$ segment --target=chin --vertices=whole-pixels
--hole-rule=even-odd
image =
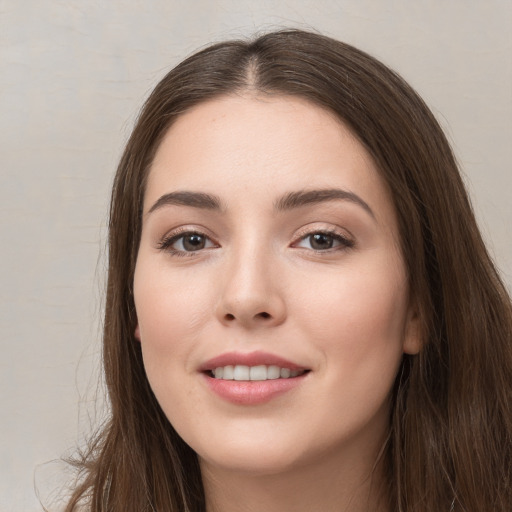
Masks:
[[[329,433],[323,438],[316,433],[312,436],[307,435],[306,427],[294,429],[292,425],[267,424],[263,421],[258,421],[250,427],[246,423],[233,421],[231,425],[216,430],[211,428],[207,437],[191,437],[185,440],[197,454],[202,468],[213,468],[227,472],[236,472],[240,474],[268,475],[289,473],[308,466],[314,466],[316,462],[322,464],[331,456],[336,453],[345,451],[343,447],[345,443],[342,436]]]
[[[219,469],[226,472],[234,472],[238,474],[248,474],[256,476],[272,475],[286,473],[298,468],[306,462],[296,453],[283,453],[285,450],[273,450],[268,447],[263,447],[259,443],[252,446],[247,446],[247,442],[245,448],[230,447],[218,452],[199,454],[199,460],[202,468],[206,466]]]

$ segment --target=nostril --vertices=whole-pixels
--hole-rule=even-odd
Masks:
[[[258,313],[253,316],[252,317],[253,320],[257,320],[259,319],[263,320],[272,319],[273,317],[271,314],[265,311],[261,311],[263,312]],[[228,322],[232,322],[238,320],[236,319],[241,320],[243,321],[244,317],[243,315],[237,316],[231,313],[226,313],[224,316],[224,321]],[[250,316],[246,318],[248,320],[251,318]]]

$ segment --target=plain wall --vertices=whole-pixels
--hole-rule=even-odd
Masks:
[[[364,49],[399,71],[424,97],[447,132],[466,177],[479,222],[508,287],[512,289],[512,58],[512,1],[502,0],[396,0],[270,1],[266,0],[168,1],[0,0],[0,154],[1,306],[0,512],[41,511],[34,489],[34,474],[44,502],[65,476],[63,464],[47,462],[70,453],[94,421],[96,383],[99,379],[99,339],[104,277],[105,230],[109,189],[117,162],[137,112],[148,92],[172,65],[209,42],[287,26],[310,27]]]

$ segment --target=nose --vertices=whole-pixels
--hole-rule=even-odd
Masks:
[[[233,326],[238,325],[248,329],[281,325],[286,320],[286,307],[282,284],[277,275],[270,255],[253,252],[249,255],[240,255],[236,257],[226,266],[226,270],[220,278],[222,282],[220,298],[217,310],[217,316],[221,323]]]

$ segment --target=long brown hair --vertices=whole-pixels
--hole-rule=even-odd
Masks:
[[[119,165],[113,188],[110,215],[108,283],[105,314],[103,359],[111,416],[82,458],[82,479],[66,509],[72,512],[83,502],[93,512],[165,511],[197,512],[206,510],[197,456],[175,433],[156,400],[146,378],[139,344],[133,336],[136,323],[132,286],[141,228],[142,202],[148,170],[161,139],[175,119],[195,105],[219,96],[252,90],[260,94],[298,96],[331,111],[349,127],[372,156],[391,191],[399,221],[402,249],[412,292],[421,320],[422,350],[415,356],[405,355],[393,391],[389,442],[385,451],[391,508],[400,512],[465,511],[511,512],[512,506],[511,472],[512,462],[512,304],[484,245],[450,147],[436,120],[419,96],[394,72],[364,52],[321,35],[295,30],[267,34],[250,41],[233,41],[216,44],[191,56],[164,77],[145,103]]]

